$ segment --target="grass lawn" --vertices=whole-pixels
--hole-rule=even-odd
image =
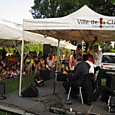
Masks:
[[[19,85],[20,79],[18,78],[14,78],[10,79],[2,80],[0,82],[4,82],[5,84],[5,94],[16,91],[17,90],[19,90]],[[34,84],[34,79],[35,75],[31,74],[27,75],[29,76],[23,78],[22,83],[22,88],[25,88],[31,84]]]
[[[5,84],[5,94],[16,91],[17,90],[19,90],[19,85],[20,79],[18,78],[14,78],[10,79],[2,80],[0,82],[4,82]],[[31,84],[35,84],[34,81],[34,79],[35,75],[33,74],[29,74],[28,76],[23,78],[22,83],[22,88],[26,88],[27,87]],[[1,110],[0,113],[0,115],[16,115],[18,114],[11,113],[4,111]]]

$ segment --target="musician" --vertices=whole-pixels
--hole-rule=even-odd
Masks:
[[[79,44],[76,49],[76,54],[80,53],[81,55],[82,53],[82,46]]]
[[[77,55],[76,53],[76,60],[78,63],[75,68],[73,74],[73,75],[65,73],[67,74],[67,79],[68,77],[69,81],[64,81],[63,85],[67,93],[68,93],[70,86],[72,88],[70,96],[73,98],[76,98],[77,97],[77,93],[79,93],[75,90],[78,89],[81,85],[82,87],[83,82],[84,84],[85,76],[89,73],[89,69],[90,67],[85,61],[84,63],[82,55],[78,53]]]
[[[95,65],[100,67],[101,65],[102,56],[102,52],[98,49],[98,45],[95,45],[94,48],[93,56],[94,60],[94,63]]]

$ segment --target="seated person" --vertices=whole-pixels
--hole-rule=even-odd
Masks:
[[[13,69],[12,76],[14,78],[18,78],[18,74],[15,69]]]
[[[20,67],[17,67],[16,71],[18,75],[19,78],[20,76]],[[27,76],[27,75],[26,71],[25,71],[21,74],[25,77]]]
[[[61,68],[62,75],[63,74],[69,74],[63,69],[65,68]]]
[[[2,73],[2,66],[0,64],[0,78],[2,76],[1,71]]]
[[[96,84],[94,76],[94,71],[96,67],[96,65],[95,65],[90,61],[88,59],[88,55],[86,54],[83,55],[83,60],[89,64],[90,66],[89,72],[90,78],[90,79],[94,81],[92,81],[93,83],[94,88],[93,86],[94,90],[96,88]]]
[[[8,77],[5,69],[3,67],[1,74],[2,76],[0,77],[4,80]]]
[[[28,71],[28,75],[30,73],[31,63],[31,57],[29,56],[28,55],[25,61],[26,65],[26,70]]]
[[[34,72],[35,76],[38,71],[39,73],[40,67],[40,62],[38,58],[39,57],[35,57],[34,64],[35,70],[35,74]]]
[[[67,93],[69,92],[69,88],[71,87],[72,89],[71,90],[71,94],[69,95],[73,98],[76,98],[77,97],[76,93],[76,89],[77,89],[81,86],[83,85],[86,75],[89,73],[89,68],[90,68],[88,64],[87,63],[83,61],[83,59],[82,55],[78,53],[76,56],[76,59],[78,63],[75,68],[74,71],[73,75],[65,73],[67,74],[67,79],[68,77],[69,81],[64,81],[63,85]]]
[[[12,78],[12,71],[13,70],[9,69],[8,76],[7,78],[9,79]]]
[[[48,62],[47,60],[46,68],[50,70],[50,69],[54,69],[54,61],[50,55]]]
[[[45,60],[43,59],[43,55],[40,60],[40,67],[41,69],[45,69]]]
[[[7,65],[6,69],[6,73],[10,72],[9,71],[9,67]]]

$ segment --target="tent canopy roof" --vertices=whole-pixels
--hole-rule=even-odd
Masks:
[[[115,31],[115,17],[111,16],[105,16],[97,13],[90,9],[88,6],[85,5],[77,11],[69,15],[59,18],[38,19],[28,20],[29,19],[24,19],[24,30],[27,31],[28,31],[41,34],[59,39],[74,40],[83,40],[90,41],[94,40],[95,35],[96,36],[98,37],[98,41],[114,41],[115,39],[114,33]]]
[[[0,18],[0,47],[10,47],[8,48],[12,47],[19,45],[23,44],[22,43],[22,36],[23,26],[20,24],[19,24],[12,22],[4,20],[1,20]],[[50,44],[52,46],[58,46],[58,40],[53,38],[45,37],[42,35],[34,33],[28,32],[24,32],[24,38],[25,42],[23,43],[30,43],[30,42],[38,44]],[[69,48],[74,50],[77,48],[73,46],[75,45],[67,44],[65,42],[61,41],[60,47],[61,47]]]

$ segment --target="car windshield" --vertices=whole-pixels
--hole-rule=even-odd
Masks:
[[[103,55],[102,58],[102,62],[105,63],[115,63],[115,56],[111,55]]]

